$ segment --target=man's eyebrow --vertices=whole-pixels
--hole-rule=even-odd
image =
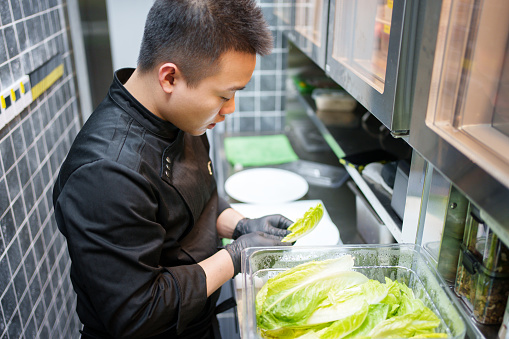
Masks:
[[[227,89],[227,91],[231,91],[232,92],[241,90],[245,89],[245,86],[240,87],[236,86],[232,87],[231,87]]]

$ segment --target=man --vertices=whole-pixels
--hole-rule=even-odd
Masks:
[[[214,311],[220,286],[240,271],[240,252],[245,247],[286,245],[280,241],[292,222],[279,214],[256,219],[246,219],[218,197],[205,133],[235,110],[234,93],[244,88],[251,78],[256,62],[256,54],[265,55],[270,52],[272,39],[260,10],[252,0],[156,0],[148,15],[137,68],[117,71],[107,96],[90,117],[78,135],[61,169],[54,188],[54,210],[59,229],[66,237],[72,263],[70,275],[77,297],[77,311],[83,325],[82,338],[219,338]],[[236,239],[223,249],[218,248],[219,237]]]

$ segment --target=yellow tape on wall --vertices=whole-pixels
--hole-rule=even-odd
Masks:
[[[65,65],[61,64],[58,66],[52,71],[42,80],[38,83],[32,87],[32,96],[33,100],[37,99],[40,95],[46,91],[53,83],[61,77],[62,77],[64,70],[64,66]]]

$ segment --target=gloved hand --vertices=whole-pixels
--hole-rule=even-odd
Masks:
[[[279,236],[268,234],[261,232],[255,232],[240,236],[240,237],[225,247],[232,259],[234,267],[234,276],[240,272],[241,266],[241,251],[245,248],[251,247],[266,246],[291,246],[291,243],[284,242],[286,243],[280,242],[283,236]]]
[[[293,222],[280,214],[276,214],[254,219],[244,218],[239,221],[234,229],[232,239],[236,239],[243,235],[259,231],[268,234],[284,237],[290,233],[287,229]]]

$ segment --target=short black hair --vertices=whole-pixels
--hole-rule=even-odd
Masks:
[[[165,62],[174,62],[180,69],[189,86],[195,86],[203,79],[215,73],[218,61],[223,53],[230,51],[258,54],[263,56],[271,53],[273,42],[273,38],[261,10],[257,5],[255,0],[156,0],[150,10],[147,17],[138,62],[138,67],[141,72],[148,71]]]

